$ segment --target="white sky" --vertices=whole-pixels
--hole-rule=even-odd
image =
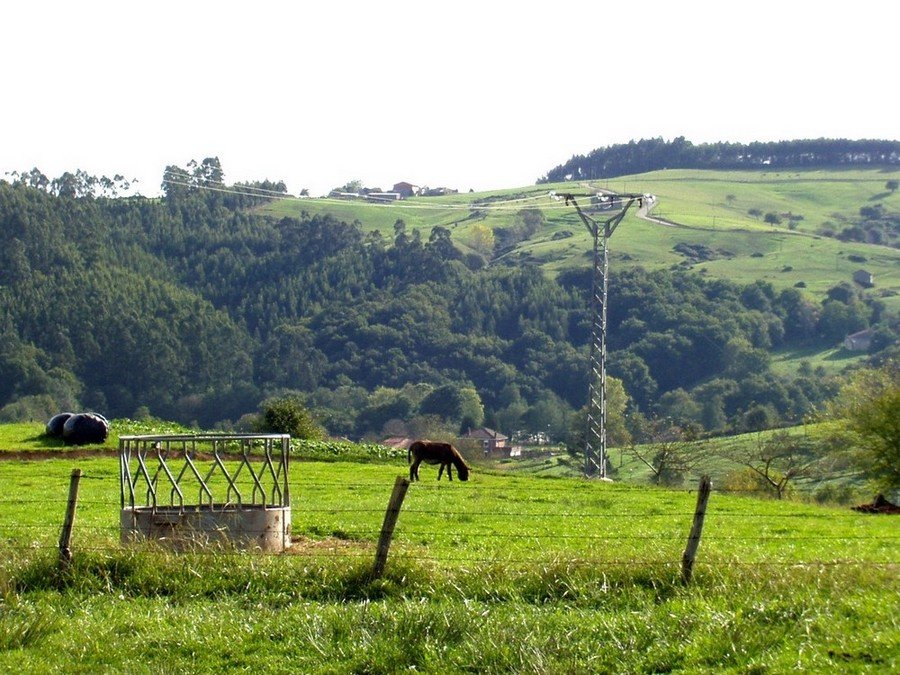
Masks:
[[[32,0],[4,4],[0,19],[0,173],[37,167],[51,178],[80,168],[92,174],[138,178],[143,195],[157,194],[165,166],[218,155],[228,182],[263,179],[284,180],[293,194],[306,187],[316,196],[354,179],[388,190],[396,181],[479,190],[529,185],[551,168],[595,148],[642,138],[683,136],[693,142],[775,140],[803,138],[900,139],[900,116],[896,97],[899,12],[897,3],[865,0],[834,5],[789,0],[744,2],[550,1],[540,3],[455,0],[451,2],[203,2],[187,0],[53,2]]]

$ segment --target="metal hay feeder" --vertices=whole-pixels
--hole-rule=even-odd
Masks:
[[[291,513],[288,477],[290,436],[281,434],[244,435],[202,434],[122,436],[119,442],[121,497],[121,538],[123,542],[147,539],[160,541],[178,550],[216,545],[278,553],[290,546]]]

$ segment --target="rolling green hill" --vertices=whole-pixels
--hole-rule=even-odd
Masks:
[[[544,226],[502,259],[537,264],[552,274],[588,263],[591,249],[590,237],[573,208],[549,198],[549,193],[608,191],[656,194],[658,202],[649,215],[655,222],[639,218],[635,208],[626,217],[610,245],[614,270],[637,266],[652,269],[686,266],[711,277],[720,277],[741,283],[765,279],[778,290],[802,284],[810,295],[820,301],[828,289],[841,282],[851,282],[854,271],[865,269],[874,275],[875,285],[871,292],[893,310],[900,310],[900,250],[888,246],[840,240],[820,234],[826,228],[836,232],[860,219],[860,208],[881,204],[893,218],[900,216],[900,195],[885,188],[887,181],[900,179],[900,171],[865,170],[772,172],[675,170],[655,172],[602,181],[540,185],[507,190],[436,197],[418,197],[387,205],[334,199],[281,200],[262,207],[264,212],[279,216],[327,212],[342,220],[359,221],[363,228],[391,236],[394,222],[401,218],[410,230],[419,230],[425,239],[434,226],[449,228],[454,242],[464,250],[476,247],[477,227],[510,227],[520,209],[539,209],[544,215]],[[783,224],[766,223],[764,214],[777,214]]]

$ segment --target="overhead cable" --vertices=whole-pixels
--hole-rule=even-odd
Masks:
[[[321,197],[299,197],[278,191],[247,185],[237,185],[233,186],[201,179],[199,183],[186,181],[192,177],[167,171],[181,180],[164,177],[164,184],[242,196],[304,202],[332,204],[342,204],[364,202],[370,206],[395,209],[459,211],[520,211],[523,203],[549,199],[552,203],[539,205],[544,210],[570,210],[570,206],[557,199],[555,193],[548,193],[516,198],[491,200],[485,203],[473,201],[463,203],[430,201],[429,203],[418,202],[412,203],[379,198],[378,194],[372,195],[361,194],[353,198]],[[621,206],[628,202],[630,198],[618,197],[613,192],[602,204],[609,209]]]

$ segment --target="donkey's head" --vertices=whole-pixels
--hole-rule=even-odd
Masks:
[[[458,478],[462,481],[467,481],[469,477],[469,473],[470,469],[461,458],[455,463],[457,470]]]

